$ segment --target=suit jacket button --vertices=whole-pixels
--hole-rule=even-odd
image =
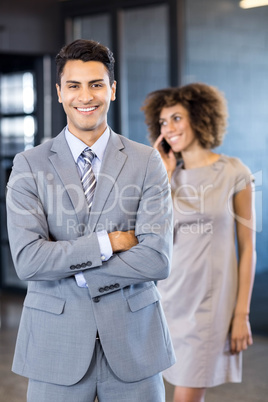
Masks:
[[[76,267],[73,265],[71,265],[70,268],[72,270],[74,270]]]
[[[117,284],[114,284],[114,288],[119,288],[120,287],[119,283],[115,283]]]
[[[106,290],[105,289],[101,287],[100,289],[99,287],[99,292],[102,293]]]
[[[104,291],[108,291],[109,290],[109,286],[105,286],[104,289]]]
[[[109,288],[111,290],[113,290],[114,289],[114,285],[110,285]]]
[[[92,264],[92,263],[93,262],[89,261],[85,264],[90,267]]]
[[[83,268],[85,268],[87,266],[86,263],[82,263],[81,266]]]
[[[100,297],[95,297],[92,299],[94,303],[98,303],[100,301]]]
[[[77,269],[81,268],[81,266],[82,265],[78,264],[74,267]]]

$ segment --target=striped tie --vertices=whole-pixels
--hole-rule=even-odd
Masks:
[[[81,154],[81,155],[84,159],[85,163],[85,165],[83,173],[81,180],[84,191],[88,205],[90,211],[92,205],[94,193],[96,185],[96,181],[94,173],[92,169],[92,162],[95,156],[95,154],[88,148],[86,148]]]

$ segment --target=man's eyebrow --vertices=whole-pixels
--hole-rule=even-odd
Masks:
[[[88,82],[90,83],[103,82],[104,82],[104,79],[96,79],[94,80]]]
[[[89,81],[90,84],[100,82],[104,82],[104,79],[97,79]],[[82,83],[80,81],[72,80],[67,80],[66,83],[71,83],[78,84]]]
[[[80,82],[79,81],[71,80],[67,80],[66,83],[74,83],[79,84]]]

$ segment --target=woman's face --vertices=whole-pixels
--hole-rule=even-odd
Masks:
[[[161,110],[159,118],[159,122],[161,131],[165,139],[171,147],[174,152],[181,152],[188,151],[199,145],[199,142],[195,135],[194,131],[192,129],[188,112],[181,104],[177,104],[170,107],[165,107]]]

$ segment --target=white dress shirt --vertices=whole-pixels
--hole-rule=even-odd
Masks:
[[[88,147],[85,143],[75,136],[68,130],[68,126],[66,126],[65,131],[65,137],[70,149],[77,167],[80,178],[81,178],[84,170],[85,164],[84,158],[80,154]],[[108,126],[104,132],[100,137],[90,148],[94,152],[95,156],[92,162],[92,169],[95,176],[97,182],[98,180],[98,175],[100,171],[101,165],[110,135],[110,130]],[[111,257],[113,253],[111,245],[108,234],[106,230],[103,230],[96,233],[98,238],[100,248],[101,256],[102,261],[107,261]],[[79,287],[87,287],[86,281],[82,272],[79,273],[74,276]]]

